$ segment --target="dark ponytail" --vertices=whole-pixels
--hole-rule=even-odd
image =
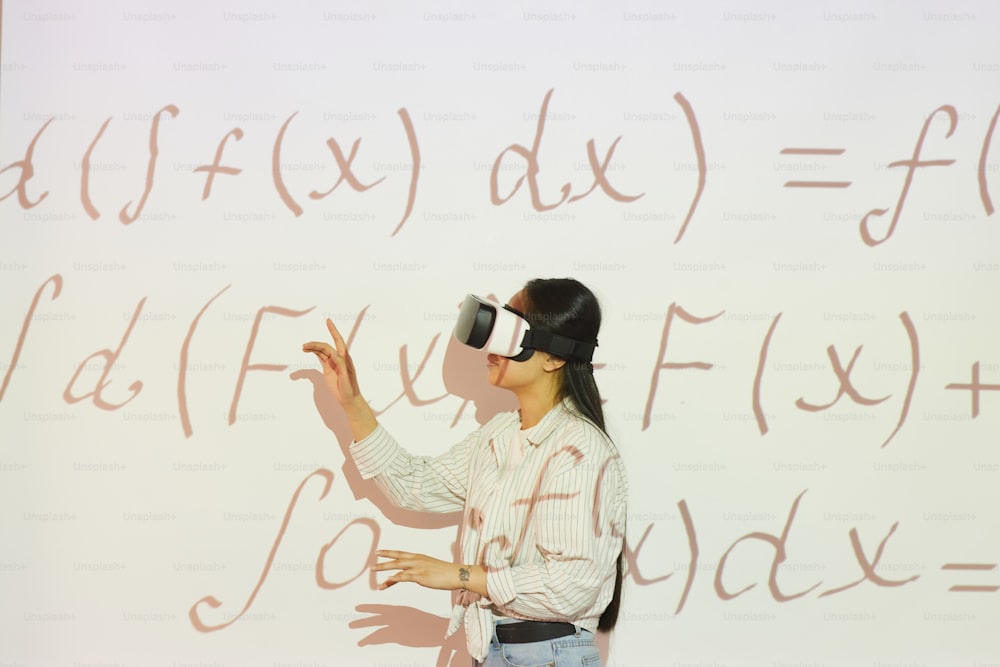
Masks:
[[[621,601],[621,594],[623,581],[624,559],[624,541],[623,543],[623,550],[619,555],[616,566],[616,577],[613,595],[612,599],[599,618],[598,631],[607,632],[613,629],[617,622]]]
[[[529,281],[524,288],[526,299],[525,315],[532,327],[558,334],[574,340],[586,342],[596,341],[601,323],[601,310],[596,296],[580,282],[570,278],[556,279],[537,279]],[[569,398],[576,410],[607,435],[600,393],[593,375],[593,365],[589,362],[568,360],[563,367],[559,398]],[[624,562],[624,543],[617,560],[615,585],[612,599],[599,619],[598,630],[606,632],[615,627],[620,609]]]

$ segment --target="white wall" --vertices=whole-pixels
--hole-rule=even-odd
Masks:
[[[364,568],[373,544],[450,558],[454,523],[392,511],[343,457],[348,437],[300,343],[325,335],[325,316],[356,332],[353,350],[366,395],[414,452],[438,453],[509,401],[486,387],[477,356],[448,341],[456,306],[468,291],[507,298],[528,278],[575,275],[596,290],[605,307],[597,370],[610,426],[629,468],[631,563],[620,626],[605,648],[609,666],[996,665],[997,591],[953,589],[1000,585],[996,570],[946,569],[947,564],[993,566],[999,560],[1000,320],[995,296],[1000,284],[1000,139],[992,135],[1000,102],[999,12],[995,3],[621,3],[511,4],[96,2],[7,0],[3,10],[0,88],[0,442],[0,665],[468,665],[462,637],[442,641],[448,594],[409,587],[376,592]],[[533,201],[524,159],[506,147],[531,148],[544,99],[548,99]],[[318,200],[342,175],[328,141],[334,140],[355,179]],[[227,140],[207,199],[206,175],[224,136]],[[976,417],[970,385],[976,363],[982,385]],[[842,149],[838,154],[782,154],[787,148]],[[588,142],[606,179],[595,189]],[[841,187],[790,187],[789,181],[839,183]]]

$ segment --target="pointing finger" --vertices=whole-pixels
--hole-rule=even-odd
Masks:
[[[337,351],[342,355],[346,356],[348,351],[347,349],[347,345],[339,331],[331,319],[329,317],[326,322],[329,331],[335,343]]]

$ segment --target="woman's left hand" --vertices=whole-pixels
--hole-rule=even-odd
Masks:
[[[392,550],[377,550],[376,557],[391,559],[377,564],[372,568],[376,571],[397,571],[378,586],[381,591],[400,582],[413,582],[428,588],[442,590],[463,589],[463,581],[460,575],[460,569],[465,568],[468,577],[468,567],[432,558],[426,555]]]

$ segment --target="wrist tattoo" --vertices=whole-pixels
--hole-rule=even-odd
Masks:
[[[469,569],[463,566],[460,566],[459,571],[459,577],[462,589],[464,590],[468,590],[467,585],[469,581],[470,577],[470,573]]]

